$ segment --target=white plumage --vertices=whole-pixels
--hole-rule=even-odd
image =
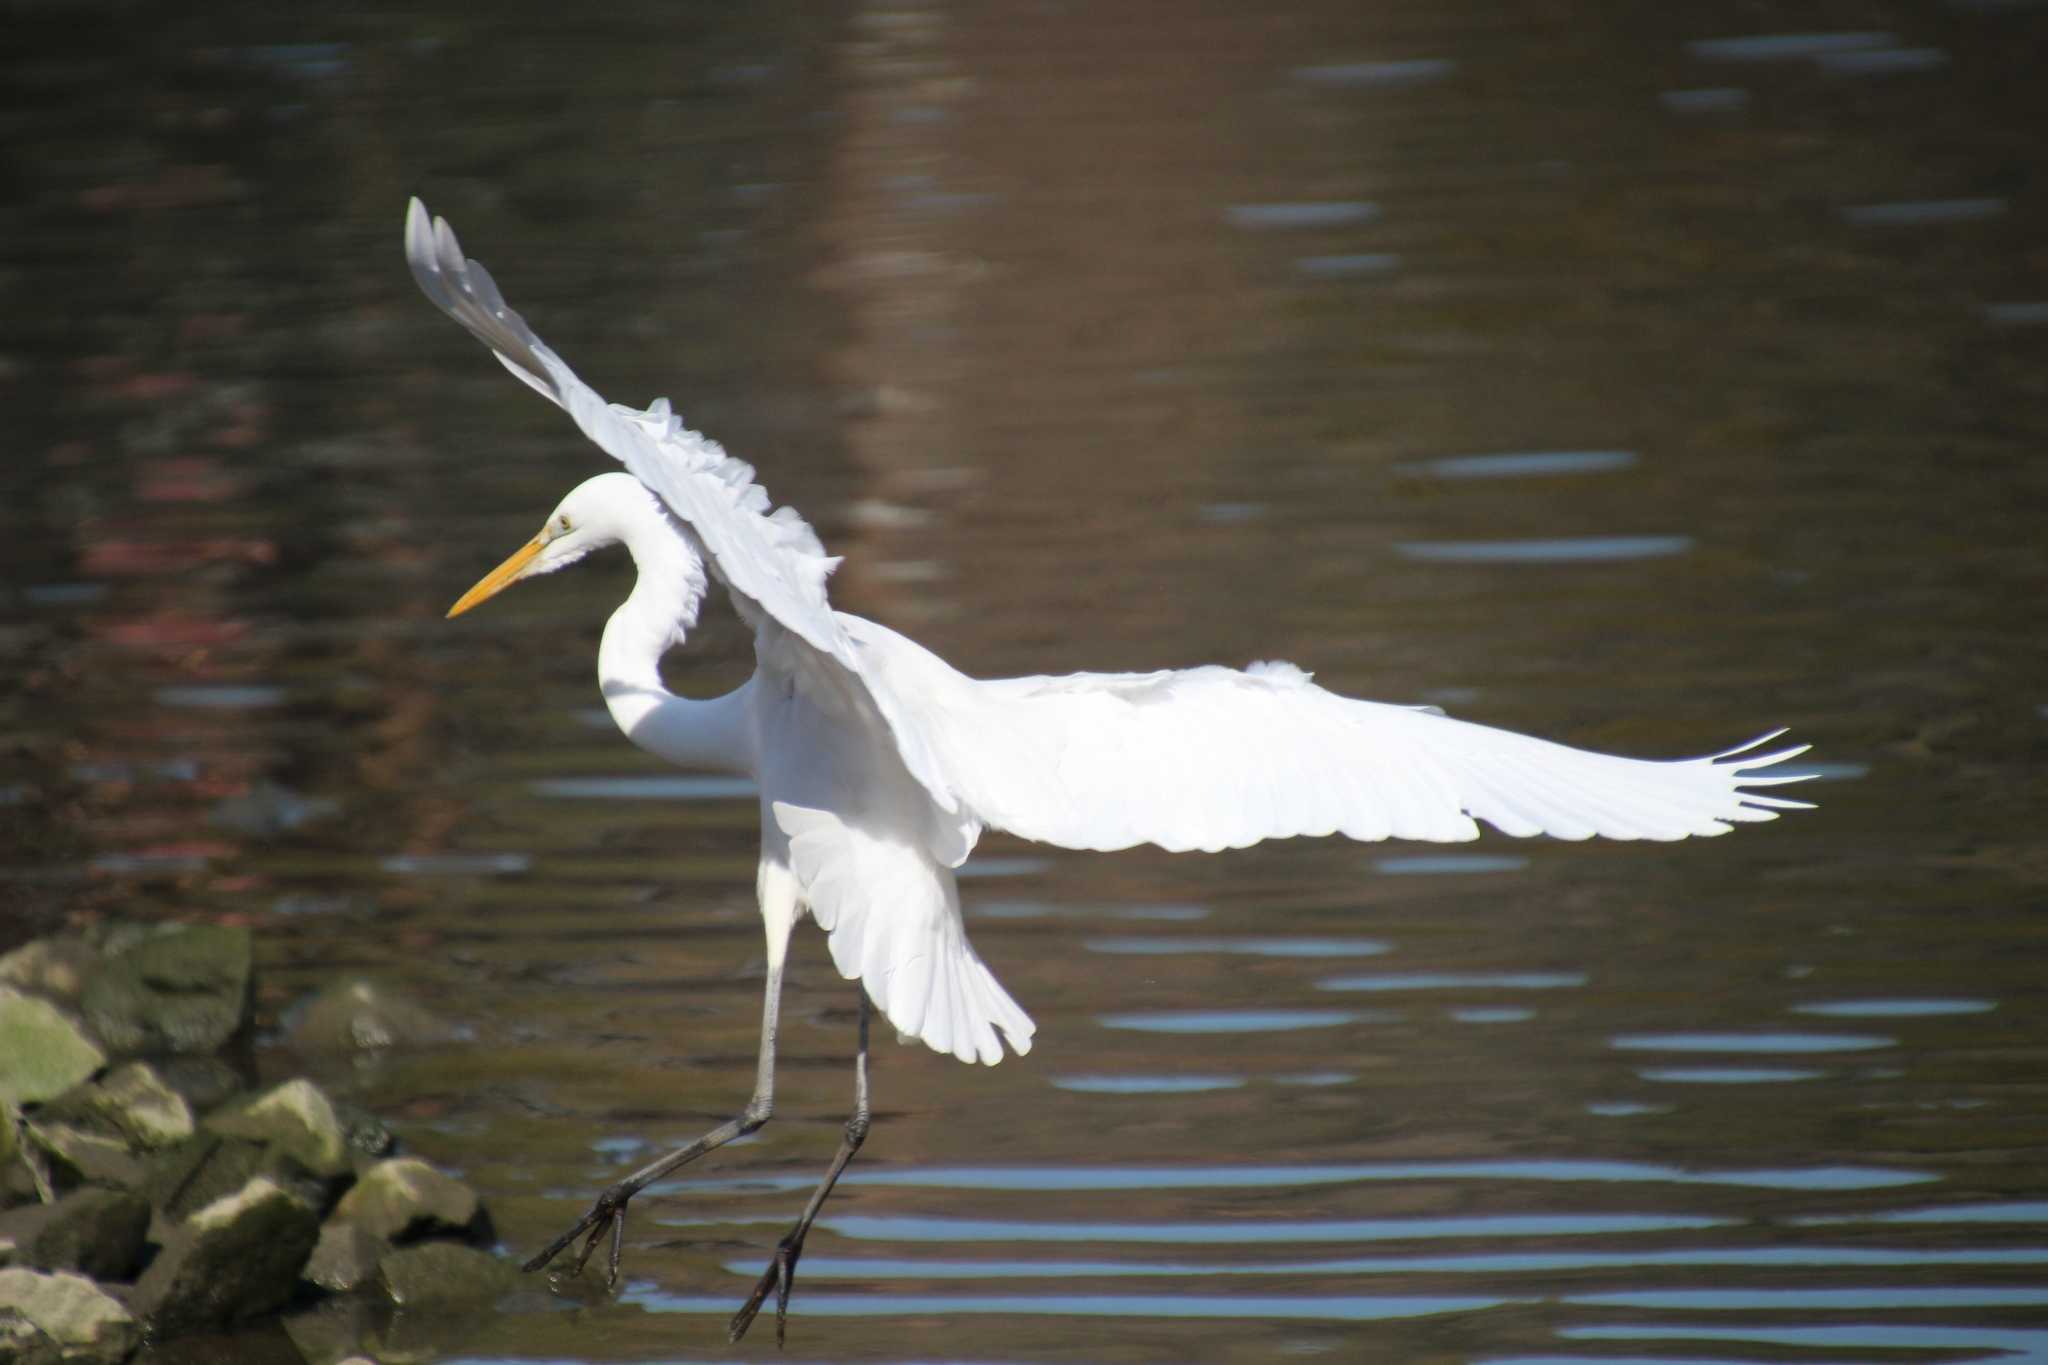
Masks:
[[[991,1064],[1030,1047],[1035,1027],[982,963],[966,936],[953,874],[987,825],[1063,847],[1106,850],[1148,843],[1170,850],[1237,848],[1273,837],[1340,833],[1355,839],[1473,840],[1481,820],[1510,835],[1665,840],[1718,834],[1807,804],[1762,791],[1800,777],[1762,773],[1805,748],[1757,752],[1772,736],[1711,756],[1664,763],[1597,754],[1412,708],[1338,697],[1286,663],[1149,673],[973,680],[897,632],[830,608],[825,582],[836,563],[793,509],[774,510],[750,467],[678,421],[664,399],[643,412],[605,403],[508,308],[482,265],[464,258],[453,232],[413,200],[406,225],[406,256],[424,292],[629,471],[592,478],[570,493],[535,539],[458,602],[451,616],[525,576],[552,571],[603,545],[624,542],[641,570],[634,591],[608,622],[599,656],[600,683],[613,717],[632,741],[674,762],[748,774],[759,784],[764,822],[760,893],[771,964],[760,1079],[747,1115],[615,1187],[569,1237],[594,1224],[591,1246],[644,1183],[764,1119],[772,1086],[774,1021],[787,934],[806,910],[828,934],[833,960],[900,1032],[947,1054]],[[755,632],[757,672],[741,690],[710,702],[678,698],[661,685],[659,659],[695,623],[709,568]],[[740,1332],[779,1275],[785,1298],[793,1252],[734,1322]],[[800,1251],[803,1232],[850,1148],[791,1237]]]

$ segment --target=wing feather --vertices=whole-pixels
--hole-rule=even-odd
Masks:
[[[1147,842],[1171,850],[1236,848],[1268,838],[1339,831],[1359,840],[1397,837],[1445,843],[1473,839],[1481,820],[1510,835],[1659,840],[1716,835],[1806,804],[1751,790],[1804,779],[1765,771],[1805,751],[1801,745],[1760,752],[1766,740],[1691,760],[1649,761],[1586,751],[1413,708],[1349,699],[1321,689],[1299,670],[1202,668],[1176,673],[977,681],[964,677],[915,643],[860,618],[842,616],[875,688],[920,698],[920,723],[940,777],[970,813],[1027,838],[1082,849],[1116,849]]]
[[[587,438],[620,462],[694,530],[741,609],[760,631],[768,621],[809,648],[792,666],[825,669],[834,685],[881,716],[905,765],[949,817],[959,810],[900,698],[866,689],[861,661],[828,602],[826,580],[839,561],[828,555],[812,529],[792,507],[774,508],[750,465],[727,454],[718,442],[684,427],[664,397],[642,411],[608,403],[576,375],[508,304],[483,264],[465,257],[453,230],[415,198],[409,205],[405,234],[406,257],[412,274],[427,297],[486,345],[509,371],[568,413]],[[971,820],[959,819],[933,834],[934,853],[949,864],[964,860],[980,830]]]

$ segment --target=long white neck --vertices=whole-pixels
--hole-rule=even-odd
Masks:
[[[726,695],[705,702],[677,696],[663,686],[659,664],[667,650],[681,643],[689,626],[693,624],[707,585],[702,559],[684,533],[650,505],[647,518],[632,517],[622,537],[640,572],[634,590],[606,623],[598,655],[599,680],[607,708],[622,732],[636,745],[678,766],[754,775],[754,741],[749,702],[753,681]]]

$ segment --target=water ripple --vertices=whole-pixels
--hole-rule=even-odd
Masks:
[[[1614,1049],[1689,1052],[1791,1054],[1822,1054],[1880,1049],[1895,1046],[1897,1039],[1872,1035],[1781,1033],[1744,1034],[1740,1033],[1673,1033],[1659,1034],[1617,1035],[1608,1041]]]
[[[1874,1211],[1850,1215],[1803,1217],[1793,1220],[1801,1225],[1874,1224],[2006,1223],[2019,1222],[2048,1224],[2048,1201],[2012,1201],[1969,1205],[1936,1206],[1902,1210]]]
[[[1456,563],[1580,563],[1617,561],[1674,556],[1688,552],[1694,543],[1690,536],[1607,536],[1544,540],[1398,543],[1394,548],[1402,557],[1421,562]]]
[[[1101,1221],[1052,1222],[901,1215],[836,1215],[818,1220],[842,1237],[878,1241],[990,1242],[1105,1242],[1194,1245],[1242,1245],[1478,1238],[1602,1236],[1701,1230],[1732,1225],[1736,1220],[1694,1215],[1552,1213],[1339,1220],[1302,1220],[1128,1223]]]
[[[527,785],[534,795],[546,798],[617,800],[721,800],[756,796],[759,790],[753,780],[739,777],[688,774],[605,776],[537,779]]]
[[[1359,1257],[1261,1262],[1004,1259],[979,1260],[806,1256],[803,1273],[818,1278],[865,1279],[1100,1278],[1454,1274],[1501,1275],[1647,1267],[1714,1267],[1822,1269],[2048,1265],[2048,1247],[1920,1250],[1855,1247],[1767,1247],[1626,1252],[1581,1252],[1563,1251]],[[731,1262],[727,1268],[748,1275],[759,1273],[757,1261]]]
[[[1540,990],[1574,988],[1585,985],[1589,977],[1581,972],[1545,973],[1439,973],[1418,972],[1369,974],[1331,978],[1318,983],[1319,989],[1337,991],[1390,992],[1421,990],[1508,989],[1515,990]]]
[[[1637,457],[1629,451],[1604,450],[1509,453],[1442,457],[1396,467],[1398,471],[1452,480],[1506,478],[1614,471],[1633,467]]]
[[[1839,31],[1832,32],[1755,35],[1690,41],[1687,46],[1692,55],[1703,60],[1759,62],[1813,59],[1845,52],[1894,47],[1897,42],[1895,35],[1886,31]]]
[[[1214,1010],[1206,1011],[1167,1011],[1119,1013],[1097,1016],[1097,1022],[1107,1028],[1161,1033],[1190,1034],[1244,1033],[1288,1031],[1330,1027],[1356,1022],[1388,1022],[1398,1016],[1352,1011],[1326,1010]]]
[[[1682,1311],[1810,1310],[1823,1311],[2034,1306],[2048,1304],[2048,1289],[2026,1288],[1933,1287],[1925,1288],[1894,1286],[1835,1289],[1675,1289],[1651,1291],[1622,1291],[1566,1296],[1561,1302],[1590,1306],[1607,1306]]]
[[[1245,1086],[1244,1078],[1236,1076],[1158,1075],[1084,1075],[1052,1078],[1054,1088],[1082,1093],[1123,1094],[1185,1094],[1237,1089]]]
[[[1227,954],[1278,957],[1348,957],[1380,955],[1390,950],[1384,941],[1359,938],[1301,938],[1147,937],[1131,936],[1090,939],[1085,946],[1091,951],[1108,954],[1159,955],[1196,954]]]
[[[1893,998],[1810,1003],[1791,1007],[1793,1013],[1815,1016],[1851,1018],[1893,1018],[1950,1016],[1986,1013],[1997,1009],[1997,1001],[1966,998]]]
[[[1385,857],[1375,861],[1375,870],[1383,875],[1402,876],[1462,875],[1516,871],[1527,867],[1529,859],[1513,855],[1434,854]]]
[[[1659,1163],[1587,1159],[1480,1159],[1460,1161],[1288,1165],[939,1167],[852,1169],[841,1182],[847,1185],[1049,1192],[1301,1187],[1355,1183],[1460,1180],[1669,1184],[1805,1191],[1846,1191],[1896,1188],[1938,1181],[1936,1174],[1900,1168],[1848,1166],[1712,1169],[1688,1169]],[[808,1191],[815,1183],[815,1173],[807,1172],[663,1182],[665,1191]]]
[[[1405,60],[1311,65],[1293,68],[1292,77],[1310,85],[1341,87],[1382,87],[1412,85],[1435,81],[1450,76],[1456,69],[1456,62],[1446,59],[1411,59]]]
[[[1682,1084],[1766,1084],[1794,1082],[1823,1078],[1827,1073],[1815,1070],[1787,1068],[1731,1068],[1695,1067],[1691,1068],[1655,1068],[1642,1070],[1637,1073],[1643,1080]]]
[[[1371,221],[1380,215],[1376,205],[1358,201],[1326,201],[1247,204],[1230,205],[1226,211],[1226,219],[1232,226],[1248,229],[1321,228],[1355,225]]]
[[[1488,1310],[1517,1300],[1479,1297],[1419,1296],[1372,1298],[1361,1296],[1276,1296],[1219,1298],[1181,1295],[961,1296],[889,1294],[807,1295],[801,1309],[808,1316],[910,1316],[978,1314],[1190,1318],[1262,1318],[1367,1321]],[[734,1304],[726,1297],[672,1295],[636,1285],[621,1295],[621,1300],[651,1312],[700,1313],[729,1317]]]
[[[1345,253],[1308,256],[1296,259],[1295,266],[1299,272],[1316,278],[1345,278],[1388,273],[1401,267],[1401,257],[1393,253]]]

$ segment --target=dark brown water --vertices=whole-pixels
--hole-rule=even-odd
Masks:
[[[459,1041],[358,1065],[263,1051],[365,1101],[491,1199],[508,1249],[530,1252],[637,1160],[729,1116],[748,1092],[760,977],[752,800],[644,761],[595,709],[595,639],[628,571],[612,562],[526,587],[453,624],[440,613],[601,459],[413,292],[398,251],[405,196],[425,195],[554,345],[615,399],[662,395],[746,457],[847,556],[835,597],[983,674],[1290,658],[1333,687],[1633,753],[1696,753],[1787,723],[1823,760],[1818,812],[1683,846],[1284,844],[1230,856],[1072,855],[991,838],[964,883],[976,944],[1041,1026],[1039,1049],[990,1071],[883,1043],[875,1134],[802,1263],[790,1360],[1922,1361],[2048,1359],[2048,846],[2041,837],[2048,315],[2041,6],[1302,4],[1270,6],[681,7],[360,7],[308,16],[28,5],[9,15],[0,374],[7,937],[74,915],[240,916],[259,928],[276,1039],[306,992],[355,972],[428,1003]],[[721,1328],[831,1151],[846,1101],[854,1000],[806,929],[793,970],[777,1121],[634,1206],[623,1294],[530,1292],[491,1316],[294,1324],[312,1359],[724,1359]],[[750,667],[742,630],[721,616],[670,663],[678,689],[722,690]]]

